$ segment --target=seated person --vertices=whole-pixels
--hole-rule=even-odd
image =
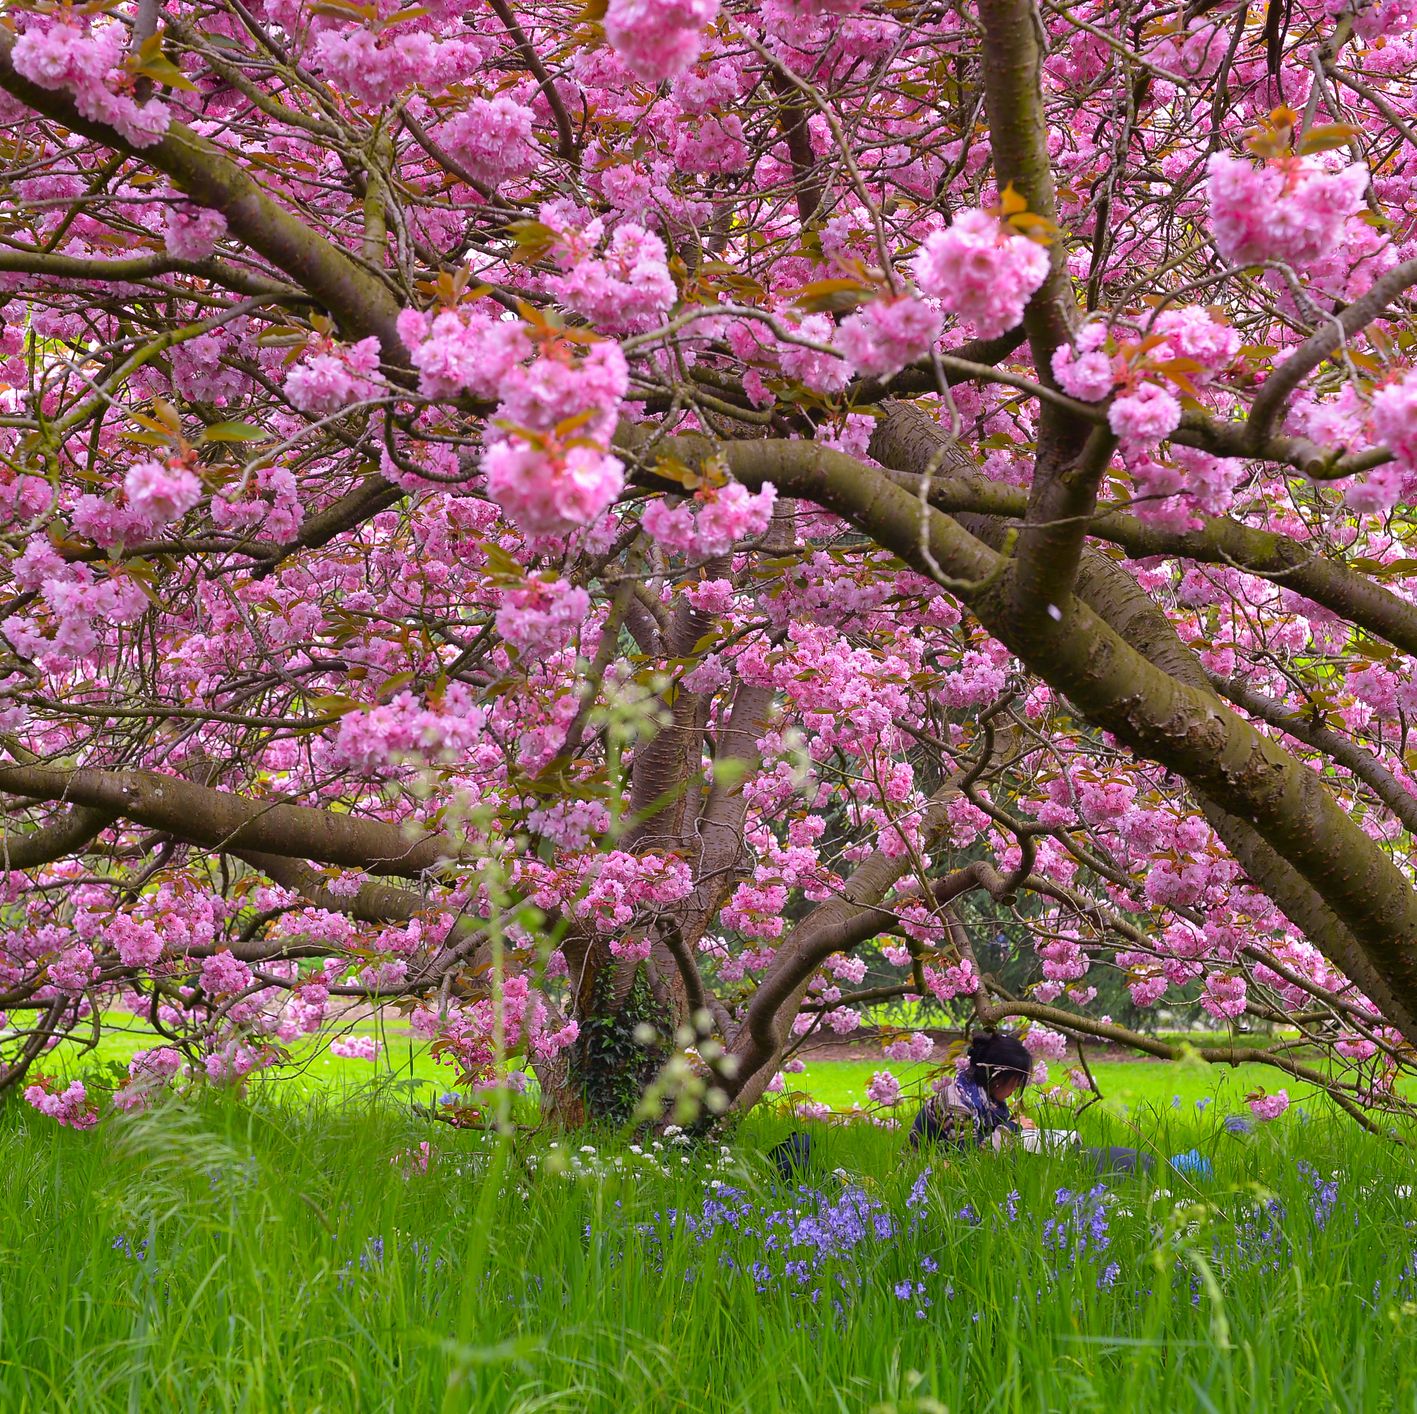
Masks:
[[[1032,1055],[1014,1035],[986,1032],[972,1039],[967,1052],[967,1065],[929,1100],[917,1115],[910,1131],[910,1144],[916,1149],[924,1142],[1000,1147],[1006,1135],[1018,1132],[1022,1125],[1011,1117],[1007,1101],[1026,1086],[1033,1069]]]

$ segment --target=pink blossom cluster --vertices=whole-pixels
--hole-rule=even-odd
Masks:
[[[1272,1094],[1262,1093],[1248,1097],[1249,1107],[1254,1115],[1262,1121],[1273,1121],[1286,1112],[1290,1104],[1287,1090],[1281,1089]]]
[[[397,326],[420,373],[420,390],[428,397],[449,398],[465,392],[481,398],[500,397],[482,459],[488,494],[520,528],[532,535],[562,535],[597,520],[624,485],[624,464],[606,450],[628,385],[628,365],[618,345],[601,341],[582,351],[569,344],[550,344],[527,364],[534,350],[525,325],[475,310],[443,310],[433,317],[411,310],[402,311]]]
[[[742,170],[748,165],[749,149],[744,134],[742,119],[736,113],[720,114],[715,113],[682,123],[676,137],[673,150],[674,164],[679,171],[711,175],[722,175]]]
[[[1408,370],[1399,378],[1376,389],[1372,395],[1370,415],[1373,437],[1378,444],[1384,446],[1392,453],[1394,469],[1405,476],[1417,476],[1417,370]]]
[[[866,1088],[867,1097],[875,1104],[885,1106],[896,1105],[900,1095],[900,1081],[891,1071],[887,1070],[874,1073]]]
[[[534,138],[534,111],[503,92],[489,99],[478,97],[471,98],[440,130],[439,138],[452,156],[474,177],[492,188],[526,175],[536,167],[540,152]]]
[[[1204,387],[1233,362],[1240,348],[1239,332],[1196,305],[1164,309],[1151,323],[1145,340],[1122,340],[1109,349],[1112,336],[1102,320],[1090,320],[1081,327],[1072,345],[1063,345],[1054,353],[1050,367],[1060,387],[1071,396],[1090,402],[1102,401],[1115,387],[1133,387],[1140,376],[1163,382],[1175,368],[1175,360],[1183,360],[1185,381],[1193,388]]]
[[[202,261],[211,255],[217,243],[227,234],[227,219],[221,212],[205,207],[174,204],[168,207],[164,219],[163,234],[166,252],[175,259]]]
[[[770,331],[767,325],[754,320],[738,319],[728,322],[724,334],[736,358],[744,364],[744,390],[757,406],[770,406],[776,399],[765,378],[778,373],[820,393],[834,393],[844,388],[850,377],[851,366],[830,347],[837,333],[828,314],[810,314],[798,320],[786,309],[777,315],[782,337]]]
[[[376,1061],[380,1047],[377,1037],[364,1035],[335,1038],[330,1045],[330,1053],[338,1058]]]
[[[249,965],[238,959],[229,950],[223,949],[204,959],[200,971],[201,984],[206,992],[213,995],[228,995],[242,992],[252,985],[253,974]]]
[[[720,0],[609,0],[604,21],[606,38],[626,67],[640,80],[653,85],[684,71],[697,59],[705,39],[704,31],[718,13]]]
[[[935,1049],[934,1039],[924,1032],[916,1032],[906,1039],[893,1041],[884,1047],[884,1053],[889,1059],[922,1062],[928,1059]]]
[[[488,492],[514,523],[532,535],[562,535],[592,522],[612,503],[624,485],[625,473],[622,461],[592,445],[536,444],[517,437],[495,442],[484,454],[483,462]]]
[[[1036,242],[1010,231],[995,217],[977,208],[961,212],[950,227],[930,234],[915,260],[914,276],[922,292],[938,300],[944,310],[971,322],[980,337],[993,338],[1017,326],[1029,300],[1046,278],[1049,267],[1048,251]]]
[[[769,482],[756,493],[751,493],[737,482],[718,487],[704,486],[693,497],[672,507],[663,500],[652,501],[645,508],[642,519],[646,532],[663,547],[696,558],[710,558],[724,554],[739,541],[762,536],[770,523],[776,495],[775,487]]]
[[[1068,1042],[1065,1036],[1041,1023],[1033,1022],[1028,1027],[1026,1038],[1027,1047],[1036,1060],[1061,1061],[1066,1057]]]
[[[474,750],[482,738],[487,714],[473,703],[471,691],[465,684],[451,683],[436,705],[428,704],[409,691],[399,692],[387,703],[342,715],[333,740],[325,749],[329,765],[364,775],[377,775],[413,760],[456,758]]]
[[[220,328],[177,344],[170,352],[174,388],[183,398],[226,406],[238,401],[248,388],[250,380],[231,361],[249,356],[254,350],[247,321],[237,319]]]
[[[552,870],[537,861],[527,860],[520,875],[532,901],[547,911],[563,911],[581,922],[608,932],[622,933],[629,929],[641,907],[667,906],[687,896],[692,889],[692,871],[681,858],[651,852],[640,855],[614,850],[588,851]]]
[[[932,995],[941,1002],[950,1001],[959,996],[973,996],[980,988],[980,979],[972,963],[967,957],[943,968],[926,966],[923,971],[927,986]]]
[[[415,1034],[440,1041],[439,1061],[459,1067],[467,1084],[475,1084],[498,1078],[496,1040],[499,1029],[504,1043],[504,1056],[522,1052],[539,1061],[548,1061],[574,1044],[580,1035],[577,1021],[559,1022],[543,994],[522,974],[507,976],[496,995],[465,1005],[449,1005],[443,1014],[426,1005],[415,1010],[410,1019]]]
[[[124,490],[129,507],[154,529],[179,518],[196,505],[201,495],[201,483],[189,469],[179,464],[147,460],[135,464],[125,473]]]
[[[1417,28],[1417,0],[1368,0],[1355,8],[1353,22],[1354,31],[1370,44],[1384,37],[1408,35]]]
[[[380,348],[378,338],[371,336],[351,345],[342,345],[326,339],[312,346],[305,356],[291,367],[285,378],[285,391],[292,404],[302,412],[315,416],[327,416],[353,404],[377,396],[380,390],[378,379]]]
[[[57,673],[98,653],[108,626],[131,622],[141,614],[148,601],[137,581],[122,575],[100,575],[91,565],[65,563],[46,539],[35,538],[10,566],[16,584],[23,589],[38,591],[42,605],[23,614],[13,613],[0,622],[0,626],[16,653],[32,659]]]
[[[215,1084],[237,1086],[253,1071],[268,1066],[276,1060],[275,1052],[234,1039],[228,1041],[204,1057],[203,1066],[209,1080]]]
[[[1182,413],[1181,404],[1173,394],[1159,383],[1145,381],[1115,398],[1108,409],[1108,423],[1119,442],[1124,455],[1132,454],[1157,445],[1168,437],[1180,424]]]
[[[590,597],[583,587],[573,585],[560,578],[550,580],[534,578],[506,594],[496,616],[497,631],[504,641],[525,655],[533,653],[543,654],[558,651],[572,640],[589,611]]]
[[[777,359],[783,373],[817,392],[830,393],[838,391],[846,385],[850,371],[849,365],[842,359],[820,349],[809,347],[804,343],[784,341],[777,347]],[[829,317],[823,314],[811,314],[802,319],[797,331],[804,339],[820,343],[831,343],[833,328]]]
[[[1060,388],[1074,398],[1089,402],[1098,402],[1109,395],[1125,375],[1124,361],[1105,347],[1109,337],[1106,325],[1101,320],[1090,320],[1082,325],[1073,344],[1060,346],[1053,355],[1051,363],[1052,373]]]
[[[75,531],[105,548],[135,543],[154,536],[165,526],[196,506],[201,499],[202,487],[196,475],[182,462],[164,462],[148,459],[135,464],[125,473],[123,501],[86,493],[75,499],[71,520]]]
[[[396,1152],[390,1159],[390,1163],[398,1169],[406,1179],[428,1174],[434,1153],[430,1142],[425,1140],[415,1146]]]
[[[1206,978],[1201,1000],[1201,1007],[1211,1015],[1220,1018],[1234,1019],[1244,1014],[1247,1001],[1247,985],[1243,976],[1235,973],[1214,973]]]
[[[1241,347],[1241,336],[1233,326],[1216,318],[1212,311],[1198,306],[1166,307],[1151,323],[1149,333],[1159,336],[1165,341],[1161,347],[1150,351],[1146,357],[1154,364],[1175,356],[1184,359],[1195,365],[1186,369],[1186,376],[1193,385],[1202,388],[1233,362]]]
[[[891,378],[906,366],[926,356],[940,335],[943,321],[938,311],[923,301],[909,296],[873,301],[863,306],[842,323],[835,343],[859,376],[876,378]]]
[[[628,221],[616,226],[602,255],[593,253],[603,224],[596,220],[586,231],[574,233],[561,247],[569,269],[547,281],[549,291],[600,330],[614,334],[640,333],[657,325],[677,300],[676,286],[668,268],[666,248],[660,236]]]
[[[1302,271],[1328,254],[1341,240],[1346,223],[1360,210],[1369,179],[1366,168],[1357,163],[1332,172],[1316,157],[1281,158],[1258,164],[1223,153],[1214,153],[1207,163],[1209,212],[1216,245],[1224,259],[1240,266],[1278,260]]]
[[[326,80],[370,109],[385,106],[416,85],[431,93],[476,74],[486,56],[485,45],[469,39],[436,40],[430,33],[403,25],[377,34],[368,28],[325,29],[315,37],[310,63]]]
[[[1166,529],[1180,531],[1198,529],[1204,522],[1203,517],[1224,515],[1233,503],[1234,493],[1248,473],[1244,462],[1234,458],[1217,458],[1195,449],[1172,445],[1163,459],[1130,448],[1126,466],[1133,483],[1137,519]]]
[[[145,1109],[157,1091],[165,1087],[183,1070],[185,1062],[180,1052],[169,1045],[136,1052],[129,1062],[128,1081],[114,1093],[113,1100],[118,1109],[128,1111]]]
[[[62,1125],[82,1130],[91,1128],[97,1123],[98,1115],[96,1106],[90,1101],[83,1081],[73,1080],[61,1091],[50,1090],[47,1082],[37,1082],[26,1087],[23,1098],[35,1109]]]
[[[122,25],[111,21],[85,30],[67,22],[31,21],[13,45],[12,62],[17,73],[43,89],[68,91],[82,117],[110,126],[133,148],[149,148],[165,136],[171,119],[170,108],[160,100],[152,97],[141,103],[126,94],[115,91],[129,31]]]
[[[524,324],[519,320],[477,308],[444,309],[432,316],[408,308],[400,313],[397,323],[398,333],[410,350],[411,361],[420,374],[419,391],[426,397],[438,399],[452,398],[464,393],[487,400],[496,397],[513,370],[530,357],[533,349]]]

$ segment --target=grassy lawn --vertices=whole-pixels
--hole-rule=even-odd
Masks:
[[[1212,1117],[1245,1110],[1244,1095],[1258,1088],[1287,1090],[1294,1105],[1325,1106],[1303,1083],[1291,1081],[1262,1064],[1209,1065],[1199,1061],[1102,1060],[1090,1063],[1106,1108],[1124,1122],[1136,1122],[1140,1112],[1209,1109]],[[383,1030],[364,1020],[350,1028],[350,1035],[379,1037],[382,1049],[375,1061],[336,1056],[328,1048],[297,1044],[293,1049],[294,1067],[254,1081],[255,1088],[308,1097],[328,1093],[342,1095],[367,1088],[372,1081],[420,1081],[418,1088],[404,1087],[425,1103],[452,1087],[454,1073],[429,1057],[426,1047],[396,1029]],[[884,1061],[842,1061],[808,1058],[804,1072],[786,1077],[790,1089],[841,1111],[867,1105],[866,1088],[874,1072],[888,1066],[902,1083],[903,1107],[909,1113],[927,1090],[934,1066]],[[109,1062],[124,1065],[134,1052],[158,1041],[145,1027],[119,1024],[105,1031],[96,1050],[74,1060],[63,1059],[55,1068],[59,1073]],[[1042,1125],[1071,1123],[1034,1096],[1024,1101],[1024,1109]],[[1055,1078],[1064,1067],[1053,1066]]]
[[[722,1148],[592,1134],[571,1143],[540,1134],[509,1142],[418,1121],[406,1107],[264,1089],[246,1106],[211,1096],[72,1133],[17,1103],[0,1107],[7,1180],[0,1188],[0,1408],[9,1411],[456,1411],[460,1414],[865,1411],[899,1414],[952,1410],[1410,1410],[1417,1406],[1417,1210],[1406,1153],[1345,1123],[1284,1121],[1213,1145],[1214,1177],[1098,1178],[1076,1158],[1015,1153],[912,1155],[897,1135],[868,1126],[811,1126],[818,1153],[799,1190],[782,1185],[762,1157],[790,1122],[767,1112],[751,1116]],[[1163,1154],[1214,1135],[1208,1116],[1168,1107],[1146,1123]],[[1126,1142],[1122,1122],[1098,1113],[1096,1137]],[[841,1066],[816,1078],[848,1093],[855,1079]]]

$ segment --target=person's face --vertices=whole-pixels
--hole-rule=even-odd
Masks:
[[[991,1097],[997,1102],[1005,1102],[1020,1090],[1024,1078],[1016,1072],[1005,1072],[996,1078],[989,1087]]]

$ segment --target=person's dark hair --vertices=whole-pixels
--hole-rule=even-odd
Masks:
[[[997,1080],[1014,1073],[1020,1077],[1020,1090],[1027,1085],[1033,1068],[1033,1059],[1029,1051],[1015,1035],[1005,1033],[985,1032],[974,1037],[968,1046],[969,1078],[987,1090]]]

